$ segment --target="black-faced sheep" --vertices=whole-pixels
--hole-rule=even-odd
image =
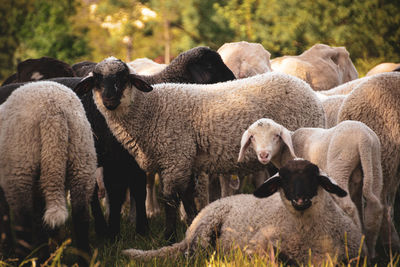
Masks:
[[[166,237],[170,237],[175,231],[176,212],[179,196],[183,200],[185,207],[193,205],[193,197],[186,193],[194,182],[191,178],[193,173],[197,174],[205,171],[210,174],[233,173],[242,169],[252,172],[252,168],[237,165],[234,160],[239,149],[239,141],[243,130],[253,121],[261,116],[271,117],[292,129],[304,126],[324,127],[325,119],[322,107],[315,94],[307,84],[299,79],[285,74],[274,73],[259,75],[250,78],[211,85],[181,84],[165,84],[155,85],[155,90],[139,76],[129,73],[129,69],[125,63],[114,58],[108,58],[99,63],[93,71],[93,75],[84,79],[74,90],[79,94],[84,94],[92,89],[97,107],[104,116],[113,134],[135,158],[141,168],[147,171],[160,173],[165,200],[166,218]],[[253,159],[255,169],[262,166]],[[187,212],[190,220],[196,211]]]
[[[327,253],[333,258],[336,254],[339,261],[345,261],[347,252],[350,259],[357,257],[362,237],[361,229],[353,222],[333,200],[332,195],[344,197],[347,193],[328,177],[315,165],[305,160],[291,160],[280,169],[278,174],[269,179],[251,195],[237,195],[220,199],[210,204],[200,212],[188,229],[184,240],[171,246],[148,251],[129,249],[122,252],[133,259],[146,259],[154,257],[173,257],[185,252],[190,254],[199,249],[218,244],[221,252],[230,251],[233,247],[237,247],[249,254],[267,254],[270,246],[279,247],[279,251],[291,259],[302,264],[307,264],[309,260],[309,249],[312,255],[311,262],[315,264],[328,259]],[[347,243],[345,237],[347,233]]]
[[[74,77],[75,73],[69,64],[54,58],[48,57],[43,57],[36,59],[30,59],[20,62],[17,66],[17,73],[9,77],[2,85],[13,83],[43,80],[58,77]],[[11,77],[15,77],[14,79]]]
[[[89,241],[88,237],[89,223],[89,200],[92,195],[95,184],[96,156],[91,128],[82,105],[75,93],[67,87],[54,82],[35,82],[23,86],[14,91],[4,104],[0,105],[0,185],[3,189],[12,214],[12,223],[15,229],[19,247],[28,244],[31,249],[47,242],[47,230],[53,230],[63,225],[68,217],[66,191],[69,190],[71,198],[72,218],[76,239],[77,248],[89,254]]]

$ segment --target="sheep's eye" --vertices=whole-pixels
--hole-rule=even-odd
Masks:
[[[280,139],[281,137],[278,133],[277,135],[276,133],[275,138]]]
[[[254,140],[254,136],[251,135],[250,138],[250,140]]]

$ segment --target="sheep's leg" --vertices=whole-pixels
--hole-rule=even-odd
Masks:
[[[160,208],[157,199],[157,195],[155,183],[155,173],[147,173],[147,177],[146,192],[147,192],[146,199],[146,213],[149,218],[155,217],[156,215],[160,213]]]
[[[179,208],[179,200],[178,196],[184,196],[188,187],[190,183],[191,173],[191,164],[182,160],[182,161],[176,163],[171,165],[171,167],[165,168],[160,174],[161,181],[163,186],[164,205],[166,217],[165,216],[166,224],[166,228],[164,233],[164,237],[168,240],[172,242],[176,240],[176,232],[177,212]],[[186,205],[189,203],[185,198]],[[181,159],[186,157],[177,157]]]
[[[103,236],[106,234],[107,230],[107,226],[100,204],[98,196],[98,187],[96,183],[95,188],[95,189],[90,202],[92,214],[94,218],[95,227],[95,231],[97,235]]]
[[[193,179],[191,179],[191,181],[188,186],[184,193],[179,195],[182,200],[183,205],[185,209],[186,215],[186,222],[189,226],[197,214],[197,212],[196,205],[194,199],[195,191],[195,187]],[[208,183],[205,185],[207,189],[206,190],[208,193]],[[207,180],[208,179],[208,175],[206,175]],[[206,197],[208,201],[208,194]]]
[[[128,217],[130,222],[133,223],[137,221],[136,206],[137,205],[135,199],[134,191],[133,188],[131,189],[132,186],[130,185],[128,185],[129,197],[129,215]],[[135,177],[134,179],[136,179]],[[131,184],[131,181],[130,182]]]
[[[106,181],[107,195],[108,195],[110,211],[109,216],[109,234],[111,238],[115,238],[119,234],[120,230],[121,209],[126,197],[126,191],[127,187],[125,185],[105,180]],[[104,168],[104,169],[106,173],[106,168]]]
[[[10,212],[8,203],[5,197],[5,195],[3,190],[0,186],[0,257],[3,256],[9,256],[13,254],[14,252],[14,247],[15,245],[12,238],[12,235],[10,219]]]
[[[199,211],[209,204],[209,199],[209,175],[204,172],[199,172],[201,173],[197,176],[197,180],[195,188],[196,188],[197,208]]]
[[[396,192],[395,190],[388,188],[386,189],[391,192],[386,192],[383,189],[382,195],[384,203],[382,224],[380,231],[380,236],[382,244],[389,254],[389,249],[391,249],[393,253],[400,251],[400,239],[397,231],[393,223],[393,214],[394,200]]]
[[[134,198],[136,206],[136,232],[140,234],[144,234],[148,232],[149,228],[148,220],[147,219],[145,203],[146,199],[146,173],[138,168],[135,172],[137,176],[129,180],[129,189],[131,193],[131,200]]]

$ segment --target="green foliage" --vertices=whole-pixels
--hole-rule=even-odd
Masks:
[[[37,0],[34,4],[34,10],[26,16],[25,22],[18,36],[21,41],[18,57],[21,59],[32,58],[36,58],[44,55],[56,58],[69,63],[74,63],[76,59],[89,53],[89,49],[87,45],[87,41],[85,36],[87,32],[87,28],[78,26],[73,24],[71,18],[76,12],[77,3],[71,0],[53,1]]]

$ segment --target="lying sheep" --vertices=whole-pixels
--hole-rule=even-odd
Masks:
[[[358,78],[358,74],[350,58],[347,50],[343,47],[332,47],[322,44],[316,44],[298,56],[287,56],[276,58],[271,61],[272,70],[282,72],[293,75],[306,81],[315,91],[327,90],[344,83]]]
[[[298,160],[290,161],[280,169],[278,174],[269,179],[251,195],[236,195],[218,200],[212,203],[200,212],[188,229],[184,240],[171,246],[165,247],[155,250],[146,251],[133,249],[124,250],[123,254],[135,259],[145,259],[156,257],[177,256],[184,252],[193,253],[196,249],[219,245],[222,252],[229,252],[234,247],[240,248],[249,254],[267,254],[270,246],[279,247],[279,251],[291,259],[297,261],[301,264],[307,264],[309,260],[309,250],[311,250],[312,257],[311,262],[315,264],[327,259],[327,252],[332,257],[337,254],[339,262],[346,260],[346,243],[348,254],[350,259],[357,257],[362,235],[360,228],[341,210],[333,200],[331,194],[341,197],[348,195],[334,181],[321,172],[317,166],[305,160]],[[344,238],[347,233],[347,244]]]
[[[96,168],[96,156],[91,128],[81,103],[75,94],[69,88],[54,82],[35,82],[23,86],[14,91],[8,99],[0,107],[0,185],[3,189],[12,215],[19,247],[28,242],[32,249],[39,245],[47,242],[46,230],[56,229],[65,224],[68,217],[66,190],[70,190],[72,211],[72,219],[78,248],[87,254],[90,250],[88,237],[89,223],[89,200],[93,192],[95,182],[94,175]]]
[[[155,90],[139,76],[129,73],[129,69],[125,63],[114,58],[108,58],[97,64],[92,75],[83,80],[74,90],[80,95],[93,89],[96,106],[104,116],[110,129],[116,137],[135,158],[141,168],[147,171],[160,173],[166,209],[166,238],[170,237],[175,231],[176,212],[179,198],[183,199],[185,208],[193,205],[193,196],[185,193],[194,182],[191,178],[193,173],[198,174],[205,170],[208,174],[231,173],[244,169],[249,173],[262,166],[253,159],[254,170],[246,164],[238,165],[234,162],[239,146],[234,144],[239,143],[242,131],[255,119],[263,116],[272,117],[292,130],[302,126],[325,126],[325,118],[321,105],[315,94],[306,83],[292,76],[276,73],[259,75],[249,78],[210,85],[180,84],[165,84],[155,85]],[[194,215],[195,211],[187,211],[189,218]]]
[[[384,201],[384,210],[380,237],[387,248],[391,246],[393,251],[400,251],[400,240],[392,219],[395,200],[396,192],[400,183],[400,93],[400,73],[396,72],[387,72],[368,77],[368,80],[356,87],[347,97],[341,107],[338,117],[338,122],[345,120],[357,120],[366,124],[376,133],[380,140],[381,144],[383,183],[382,197]]]
[[[261,44],[257,43],[249,43],[245,41],[240,42],[226,43],[219,48],[217,52],[220,54],[224,62],[233,72],[236,78],[245,78],[253,76],[259,74],[271,71],[270,54]]]
[[[360,219],[366,235],[366,243],[370,257],[375,258],[375,246],[381,224],[383,208],[381,196],[382,190],[382,173],[380,151],[380,141],[376,134],[365,124],[355,121],[343,121],[331,129],[311,128],[300,128],[295,131],[291,132],[281,125],[270,119],[260,119],[252,124],[242,135],[241,148],[238,161],[243,161],[247,149],[251,144],[260,162],[264,164],[271,162],[279,168],[289,160],[297,156],[307,159],[319,166],[343,188],[350,191],[350,197],[337,199],[338,204],[353,220],[356,225],[361,227]]]

